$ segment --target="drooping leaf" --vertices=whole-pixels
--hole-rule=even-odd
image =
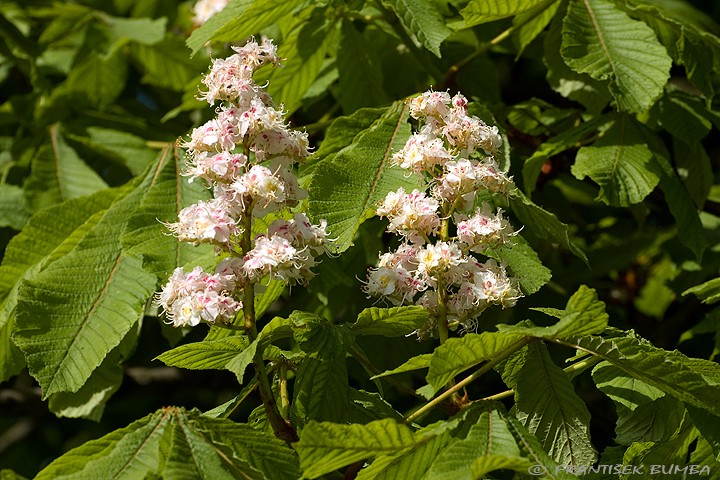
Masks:
[[[163,17],[155,19],[145,18],[125,18],[103,15],[99,18],[108,25],[112,36],[118,39],[124,38],[144,45],[153,45],[159,42],[164,38],[166,30],[167,18]]]
[[[658,184],[662,174],[649,147],[645,143],[644,136],[634,120],[626,116],[620,116],[593,145],[583,147],[578,151],[575,163],[572,168],[573,175],[580,180],[588,176],[600,186],[598,199],[612,206],[627,206],[641,202]]]
[[[357,320],[351,327],[352,333],[360,335],[381,335],[391,337],[409,335],[428,321],[428,311],[420,306],[403,306],[405,307],[381,308],[373,307],[365,309],[359,314]]]
[[[607,362],[601,362],[593,369],[592,376],[597,387],[616,402],[631,410],[657,399],[665,395],[663,391],[627,374],[617,367]]]
[[[531,336],[546,339],[566,338],[570,336],[595,334],[603,331],[607,325],[609,317],[605,310],[605,304],[597,298],[597,291],[582,284],[576,293],[572,295],[568,302],[564,312],[557,312],[560,320],[554,325],[547,327],[529,327],[513,325],[509,326],[499,326],[500,332],[510,334]]]
[[[441,57],[440,46],[445,39],[453,32],[445,26],[445,22],[435,3],[427,0],[383,0],[383,3],[392,7],[406,31],[414,36],[430,51],[438,57]]]
[[[128,69],[127,63],[117,51],[105,56],[92,51],[80,64],[71,70],[63,86],[64,89],[79,98],[87,99],[95,105],[102,109],[106,108],[114,102],[120,95],[126,84]]]
[[[635,442],[659,442],[669,440],[678,430],[685,415],[685,407],[676,399],[669,394],[641,405],[631,411],[621,405],[617,405],[618,418],[615,430],[616,434],[615,442],[622,445],[629,445]]]
[[[671,473],[680,473],[673,470],[685,465],[691,443],[698,437],[698,432],[689,422],[685,422],[679,432],[667,441],[634,443],[627,449],[623,456],[622,463],[626,465],[648,465],[647,473],[642,471],[642,476],[649,478],[659,478],[663,468]]]
[[[363,425],[356,424],[348,425],[326,422],[309,422],[302,431],[300,441],[292,445],[298,454],[304,478],[314,479],[340,468],[361,460],[380,455],[386,455],[392,452],[400,452],[415,447],[418,441],[412,431],[406,425],[398,423],[390,419],[383,419]]]
[[[68,134],[66,138],[80,143],[102,156],[106,156],[126,166],[134,176],[142,174],[155,159],[158,152],[147,147],[146,140],[130,133],[101,127],[91,126],[84,131],[85,135]]]
[[[552,275],[550,270],[542,264],[536,252],[527,243],[523,238],[518,236],[512,240],[512,244],[503,246],[495,252],[488,252],[488,256],[498,259],[505,263],[508,268],[511,275],[519,282],[522,292],[527,295],[533,294],[549,281]]]
[[[38,151],[33,160],[32,173],[26,182],[25,190],[31,212],[68,199],[75,198],[94,193],[107,187],[105,181],[93,170],[82,161],[77,154],[64,140],[60,134],[57,125],[49,128],[50,142],[42,146]]]
[[[411,191],[417,185],[415,179],[408,178],[402,169],[390,165],[390,158],[392,153],[402,148],[410,133],[410,126],[406,122],[406,109],[401,102],[396,102],[389,108],[367,129],[356,136],[353,143],[340,151],[331,159],[317,164],[314,169],[312,178],[308,191],[310,199],[308,203],[309,216],[314,219],[327,219],[327,228],[333,238],[337,238],[335,245],[339,253],[345,250],[352,244],[353,238],[361,223],[372,214],[375,205],[385,197],[387,193],[401,187]],[[376,115],[379,110],[368,110],[367,114]]]
[[[578,73],[586,73],[595,79],[609,82],[609,89],[620,111],[638,113],[646,111],[660,95],[669,77],[669,72],[672,61],[650,27],[643,22],[632,19],[612,2],[605,0],[583,0],[569,3],[567,13],[563,22],[561,54],[567,64]],[[631,30],[634,35],[625,35]]]
[[[189,59],[184,43],[181,39],[169,36],[151,45],[137,43],[130,45],[131,58],[141,66],[143,75],[140,82],[177,91],[182,91],[188,83],[192,81],[198,74],[206,68],[206,60],[199,57]]]
[[[542,446],[550,453],[551,457],[561,465],[588,466],[596,461],[597,455],[589,436],[590,413],[585,404],[576,394],[567,374],[554,364],[543,344],[535,343],[528,345],[527,358],[520,370],[515,388],[515,412],[517,417],[529,431],[537,436]]]
[[[690,288],[684,291],[683,295],[693,294],[704,303],[711,304],[720,300],[720,278],[715,278]]]
[[[496,332],[484,332],[480,334],[469,333],[461,337],[450,338],[443,344],[436,348],[432,355],[426,380],[436,392],[442,388],[457,375],[463,371],[490,359],[504,351],[522,338],[521,335],[508,334]]]
[[[528,471],[531,475],[556,480],[568,480],[576,477],[567,473],[566,470],[550,457],[540,444],[538,440],[533,434],[528,431],[522,423],[511,415],[505,417],[508,428],[514,436],[523,456],[529,459],[533,465]]]
[[[705,410],[690,406],[687,410],[695,426],[705,440],[709,443],[716,458],[716,460],[720,461],[720,416],[711,414]]]

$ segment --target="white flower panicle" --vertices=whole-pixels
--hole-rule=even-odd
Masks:
[[[447,321],[469,328],[474,327],[477,316],[492,304],[510,308],[522,295],[516,280],[509,276],[504,265],[490,259],[482,263],[471,254],[491,254],[504,245],[510,244],[517,233],[500,209],[495,210],[487,200],[477,207],[477,198],[486,200],[494,195],[507,195],[512,187],[512,179],[503,172],[494,158],[502,146],[502,139],[497,128],[467,113],[467,99],[460,94],[451,97],[447,92],[428,91],[409,101],[410,115],[421,122],[420,130],[410,137],[403,149],[393,155],[393,164],[420,176],[427,184],[429,193],[417,189],[410,193],[401,188],[388,194],[377,208],[377,215],[389,218],[388,232],[400,235],[402,242],[397,251],[382,254],[377,268],[370,269],[363,289],[371,296],[383,297],[395,305],[416,303],[428,309],[432,318],[420,334],[432,334],[440,314]]]
[[[241,47],[232,47],[236,53],[227,58],[214,60],[210,71],[201,82],[208,88],[198,96],[212,104],[220,101],[216,118],[194,129],[184,146],[188,156],[186,175],[190,180],[202,179],[213,192],[214,198],[182,209],[176,222],[164,224],[179,240],[193,244],[211,244],[225,257],[210,276],[197,267],[187,274],[178,268],[158,296],[158,301],[174,326],[193,326],[199,323],[230,323],[242,306],[243,292],[268,275],[290,284],[307,283],[313,276],[311,268],[317,264],[316,256],[329,251],[325,220],[314,226],[304,214],[296,214],[292,220],[275,220],[266,234],[252,238],[246,229],[254,219],[270,212],[282,212],[297,205],[307,194],[299,185],[291,169],[310,154],[307,133],[289,129],[284,119],[284,112],[274,106],[270,97],[252,78],[256,69],[267,64],[280,65],[275,45],[267,38],[258,43],[253,39]]]

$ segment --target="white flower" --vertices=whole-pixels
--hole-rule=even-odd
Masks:
[[[454,157],[445,149],[443,142],[440,138],[429,138],[427,134],[417,133],[411,136],[403,149],[392,157],[393,163],[405,169],[411,170],[416,173],[429,172],[437,165],[441,165]]]
[[[220,199],[216,199],[209,201],[202,201],[181,210],[178,215],[178,222],[165,224],[181,241],[195,244],[207,242],[227,246],[239,232],[239,227],[229,213],[227,204]]]
[[[395,192],[388,193],[383,203],[377,210],[378,216],[386,216],[390,221],[388,228],[388,232],[395,232],[406,237],[413,243],[422,243],[425,236],[436,233],[440,225],[440,219],[438,215],[439,204],[437,200],[416,189],[409,194],[405,193],[404,189],[400,188]]]
[[[439,117],[443,117],[448,113],[451,100],[450,95],[446,92],[440,92],[428,91],[410,100],[409,104],[410,110],[410,114],[413,118],[420,119],[428,116]]]
[[[242,154],[235,154],[224,151],[222,152],[213,154],[208,152],[201,152],[190,160],[188,167],[184,174],[190,178],[190,182],[196,178],[201,178],[205,180],[210,184],[217,182],[228,184],[232,183],[241,171],[248,161],[247,157]]]
[[[469,218],[464,215],[455,214],[455,219],[457,223],[457,232],[458,240],[467,245],[471,251],[481,253],[488,249],[500,246],[509,243],[510,239],[509,237],[516,234],[513,230],[509,222],[503,217],[501,208],[496,214],[492,213],[491,208],[487,203],[483,203],[482,208],[476,211],[474,215]]]
[[[230,0],[198,0],[193,7],[193,22],[197,25],[202,25],[211,17],[215,14],[223,10]]]
[[[232,184],[231,189],[242,198],[248,196],[256,207],[262,210],[268,209],[271,204],[281,204],[286,200],[285,187],[285,182],[266,167],[259,165],[253,165],[248,172],[244,174],[240,177]]]

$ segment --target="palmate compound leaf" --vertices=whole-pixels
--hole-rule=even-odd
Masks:
[[[577,395],[567,374],[552,361],[544,344],[536,342],[527,346],[525,361],[519,371],[515,388],[515,405],[514,410],[517,417],[524,426],[539,439],[542,446],[560,465],[587,466],[595,462],[597,455],[589,436],[590,414],[584,402]]]
[[[646,111],[661,94],[669,76],[669,72],[672,61],[651,28],[643,22],[632,19],[609,0],[575,0],[570,2],[563,22],[561,54],[567,65],[577,72],[589,74],[592,78],[609,82],[609,89],[619,110],[636,113]]]
[[[131,190],[98,216],[97,222],[70,251],[50,264],[43,271],[24,281],[18,292],[16,330],[12,337],[25,356],[31,373],[41,385],[45,399],[53,393],[78,391],[111,350],[115,348],[137,322],[144,310],[145,304],[155,288],[157,277],[143,269],[142,257],[128,253],[122,241],[134,213],[143,203],[146,193],[152,190],[161,161],[150,167],[145,176],[132,184]]]
[[[406,31],[416,36],[419,41],[430,51],[438,57],[441,57],[440,46],[442,43],[452,32],[446,25],[436,3],[429,0],[383,0],[383,3],[391,6],[396,13]]]
[[[405,171],[390,164],[392,153],[401,149],[409,137],[411,127],[407,122],[407,109],[402,102],[397,102],[386,109],[362,109],[363,115],[373,116],[380,115],[371,126],[355,136],[352,144],[339,151],[330,159],[318,162],[314,169],[308,192],[309,196],[308,209],[309,216],[313,219],[326,219],[328,232],[336,239],[335,244],[338,252],[342,252],[351,246],[354,235],[361,224],[372,215],[376,204],[384,198],[387,193],[402,187],[408,192],[418,187],[416,176],[409,177]]]
[[[203,479],[211,480],[222,479],[295,480],[301,475],[295,457],[291,449],[270,434],[224,419],[216,419],[202,416],[199,411],[188,411],[175,407],[166,407],[123,428],[86,443],[64,454],[42,470],[36,479],[93,479],[104,478],[125,479],[148,478]]]
[[[689,358],[677,351],[668,351],[655,347],[645,340],[638,337],[629,331],[625,336],[608,338],[592,335],[567,339],[567,343],[579,347],[582,351],[603,359],[632,377],[640,380],[690,405],[705,409],[715,415],[720,415],[720,405],[717,401],[720,396],[720,367],[717,363],[695,358]]]
[[[546,327],[511,326],[503,325],[498,326],[501,333],[531,336],[551,340],[557,338],[565,338],[571,336],[601,333],[607,326],[609,317],[605,310],[605,304],[599,300],[595,290],[583,285],[569,299],[564,311],[553,311],[542,309],[537,309],[560,319],[556,324]]]
[[[363,425],[356,424],[348,425],[326,422],[309,422],[302,431],[300,441],[292,445],[298,454],[304,478],[313,479],[361,460],[391,453],[405,451],[416,447],[420,443],[409,427],[390,419],[382,419]]]

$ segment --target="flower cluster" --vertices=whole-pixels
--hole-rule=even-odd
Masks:
[[[446,92],[429,91],[409,101],[410,115],[421,122],[421,128],[409,138],[403,149],[393,155],[393,163],[420,176],[427,186],[427,191],[414,190],[409,194],[402,188],[389,193],[377,209],[377,214],[389,220],[388,231],[400,235],[402,242],[396,251],[382,254],[377,268],[370,269],[364,289],[369,295],[384,297],[394,304],[417,304],[428,308],[433,320],[424,333],[433,334],[436,321],[472,327],[477,316],[490,305],[512,306],[521,295],[516,281],[508,275],[504,265],[490,258],[482,263],[470,253],[490,254],[509,242],[516,233],[500,209],[495,210],[488,201],[494,194],[507,195],[513,181],[502,171],[494,158],[503,143],[498,129],[467,113],[467,99],[459,94],[452,97]]]
[[[251,288],[264,277],[270,276],[290,284],[305,283],[313,277],[311,269],[317,263],[316,256],[327,252],[328,242],[324,221],[314,226],[304,214],[297,214],[290,220],[282,219],[283,213],[307,196],[292,172],[293,165],[309,156],[307,133],[289,129],[283,118],[284,112],[272,103],[272,99],[253,79],[254,72],[263,65],[280,63],[275,44],[264,38],[260,43],[252,40],[242,47],[232,47],[236,53],[227,58],[214,60],[210,72],[202,79],[206,89],[198,96],[212,104],[219,102],[216,117],[195,129],[183,146],[187,149],[188,160],[185,174],[191,182],[200,178],[213,190],[213,198],[181,209],[176,222],[165,224],[181,241],[193,244],[213,244],[216,252],[226,257],[212,276],[197,267],[188,275],[177,269],[158,297],[158,302],[176,326],[231,322],[242,307],[241,290]],[[265,234],[252,238],[251,231],[253,219],[271,212],[280,212]]]
[[[230,0],[198,0],[194,5],[192,9],[193,15],[193,22],[197,25],[202,25],[211,17],[215,14],[223,10]]]

